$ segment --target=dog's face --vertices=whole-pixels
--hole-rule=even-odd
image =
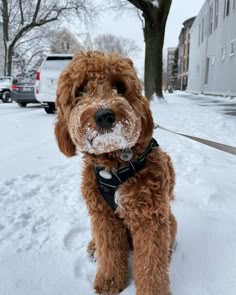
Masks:
[[[55,128],[55,133],[60,150],[68,156],[72,156],[76,153],[76,149],[82,152],[98,155],[132,147],[139,142],[144,142],[151,139],[153,128],[153,122],[148,101],[141,93],[141,85],[133,67],[132,61],[127,58],[123,58],[117,55],[111,54],[105,55],[99,52],[78,53],[69,65],[62,73],[59,79],[56,104],[57,108],[57,120]]]

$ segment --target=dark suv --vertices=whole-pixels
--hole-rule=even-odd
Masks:
[[[33,77],[18,77],[13,79],[12,90],[12,99],[21,107],[27,107],[25,106],[29,103],[40,103],[36,100],[34,88],[35,86],[35,78]]]

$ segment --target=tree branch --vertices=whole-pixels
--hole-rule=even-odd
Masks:
[[[148,18],[151,22],[152,20],[152,14],[150,13],[151,11],[154,7],[154,6],[150,0],[127,0],[131,3],[136,7],[142,11],[143,13],[144,18]]]
[[[25,24],[24,23],[24,17],[22,5],[22,0],[19,0],[20,13],[21,17],[21,25]]]
[[[2,0],[2,10],[3,24],[4,40],[6,42],[10,41],[9,40],[9,17],[8,4],[7,0]]]
[[[16,48],[20,47],[21,46],[30,42],[38,40],[39,42],[42,38],[46,38],[47,36],[47,34],[42,34],[39,36],[37,35],[28,39],[26,39],[22,41],[17,43],[15,47]]]
[[[28,66],[30,64],[34,57],[38,56],[39,54],[43,54],[44,52],[44,48],[42,48],[32,54],[30,58],[27,62],[26,66]]]
[[[32,23],[34,23],[36,20],[40,9],[41,1],[42,0],[38,0],[36,6],[34,14],[32,19]]]

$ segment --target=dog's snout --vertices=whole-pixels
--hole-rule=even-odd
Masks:
[[[107,109],[100,109],[102,110],[98,110],[95,114],[95,120],[97,127],[101,128],[108,129],[112,127],[115,121],[115,115],[111,110]]]

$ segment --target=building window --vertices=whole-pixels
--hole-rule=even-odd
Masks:
[[[225,60],[226,54],[226,49],[227,48],[223,47],[221,53],[221,60]]]
[[[202,20],[202,33],[201,38],[202,36],[201,41],[203,44],[204,40],[204,17]]]
[[[224,0],[224,18],[228,16],[229,16],[230,10],[230,0]]]
[[[215,55],[213,55],[212,58],[212,67],[215,63]]]
[[[199,23],[199,27],[198,36],[198,46],[200,46],[201,40],[201,23]]]
[[[236,52],[236,40],[232,41],[231,40],[230,47],[230,56],[234,56]]]
[[[209,76],[209,70],[210,62],[210,58],[207,58],[206,65],[205,81],[205,86],[209,85],[208,84]]]
[[[65,42],[61,42],[61,48],[64,52],[65,51],[70,49],[70,45],[69,41],[63,41]]]
[[[219,0],[215,0],[215,12],[214,27],[215,31],[216,30],[218,26],[218,22],[219,8]],[[235,1],[236,1],[236,0],[233,0]]]
[[[213,4],[212,4],[209,9],[209,34],[210,36],[213,32]]]

